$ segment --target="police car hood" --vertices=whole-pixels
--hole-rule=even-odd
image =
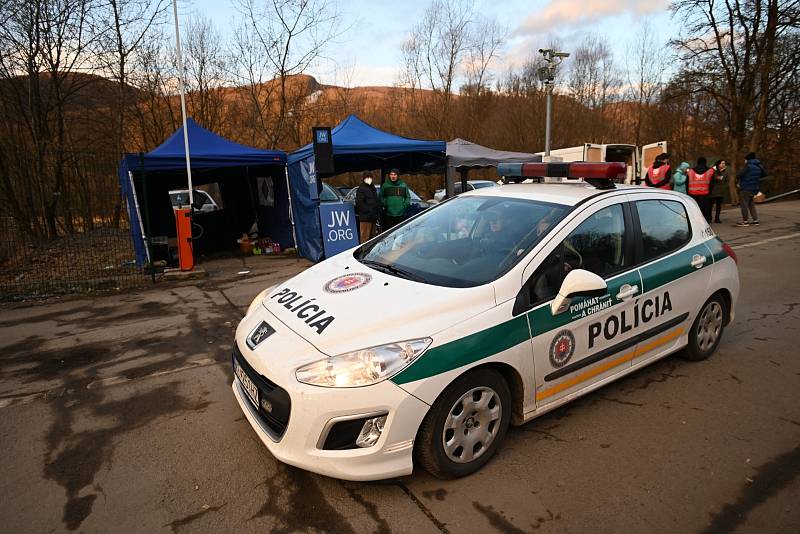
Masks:
[[[495,293],[491,285],[468,288],[449,288],[416,282],[374,270],[354,259],[351,252],[345,252],[310,268],[297,276],[277,286],[264,298],[263,305],[285,325],[320,351],[330,356],[383,344],[431,336],[444,329],[495,306]]]

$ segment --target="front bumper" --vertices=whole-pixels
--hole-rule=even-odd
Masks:
[[[355,388],[326,388],[304,385],[293,379],[265,376],[267,380],[287,392],[291,400],[291,410],[288,422],[282,435],[277,435],[274,426],[264,419],[247,396],[239,379],[235,377],[231,388],[243,412],[258,436],[272,454],[280,461],[316,473],[347,480],[376,480],[411,474],[413,467],[412,455],[415,436],[429,406],[387,380],[371,386]],[[379,441],[373,447],[342,450],[323,450],[322,443],[332,421],[376,414],[387,413],[388,417]]]

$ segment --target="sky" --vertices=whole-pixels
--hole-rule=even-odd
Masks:
[[[566,51],[573,50],[587,33],[603,36],[612,47],[617,63],[621,66],[625,64],[628,49],[643,21],[647,20],[655,31],[657,40],[663,43],[677,32],[677,25],[668,9],[669,0],[475,0],[475,12],[485,17],[492,17],[509,30],[509,36],[500,57],[492,67],[496,74],[521,65],[536,52],[556,39]],[[431,0],[339,0],[338,6],[346,31],[326,51],[327,59],[313,66],[309,73],[323,83],[354,86],[373,85],[393,85],[402,66],[401,46],[414,24],[420,20]],[[233,0],[184,0],[180,8],[182,18],[194,13],[211,18],[218,30],[225,36],[238,15]]]

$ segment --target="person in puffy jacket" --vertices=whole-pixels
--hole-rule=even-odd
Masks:
[[[756,157],[756,153],[750,152],[745,157],[745,165],[737,175],[737,185],[739,189],[740,205],[742,217],[742,221],[735,225],[740,227],[753,225],[758,227],[759,221],[754,200],[755,195],[759,192],[761,179],[767,176],[767,172],[761,163]],[[748,221],[748,210],[750,217],[750,221]]]
[[[380,215],[380,202],[373,183],[372,173],[367,171],[362,175],[362,182],[358,187],[355,198],[355,209],[359,222],[359,226],[360,242],[362,243],[372,238],[375,234],[375,227]]]
[[[687,179],[688,181],[687,170],[692,166],[687,162],[682,162],[673,174],[672,178],[673,190],[687,195]]]
[[[406,219],[406,212],[410,204],[411,197],[408,187],[403,180],[399,178],[399,170],[394,168],[389,171],[389,180],[382,184],[379,194],[379,199],[383,210],[382,225],[382,230],[386,231]]]

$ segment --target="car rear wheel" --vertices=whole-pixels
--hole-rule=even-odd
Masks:
[[[684,356],[687,360],[698,361],[706,359],[716,350],[722,337],[725,324],[726,309],[725,304],[720,295],[713,295],[702,307],[689,332],[689,341]]]
[[[511,412],[511,396],[509,388],[502,375],[491,369],[479,369],[462,376],[452,383],[436,401],[420,427],[416,447],[417,461],[434,476],[445,479],[461,477],[475,472],[491,459],[501,444],[509,424]]]

